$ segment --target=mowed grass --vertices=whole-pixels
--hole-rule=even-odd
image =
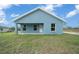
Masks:
[[[65,54],[64,53],[68,54],[69,53],[74,53],[72,54],[77,53],[79,53],[79,36],[77,35],[62,34],[60,35],[17,35],[14,33],[0,33],[0,54],[17,54],[15,53],[20,54],[38,54],[36,53],[41,54],[47,54],[56,53],[60,53],[63,54],[61,53]]]

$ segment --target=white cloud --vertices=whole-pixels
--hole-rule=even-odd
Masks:
[[[5,20],[0,18],[0,23],[3,23],[4,21]]]
[[[1,9],[0,10],[0,23],[3,23],[5,20],[6,15],[4,11]]]
[[[0,4],[0,9],[4,9],[8,8],[12,6],[11,4]]]
[[[51,5],[46,5],[44,8],[48,10],[53,11],[55,9],[53,7],[55,6]]]
[[[39,7],[46,9],[50,11],[53,11],[54,9],[52,4],[48,4],[46,5],[42,5]]]
[[[62,7],[64,5],[62,4],[56,4],[55,7]]]
[[[42,5],[41,7],[50,11],[54,11],[55,7],[60,7],[64,5],[62,4],[45,4],[47,5]]]
[[[19,16],[19,14],[11,14],[11,17],[15,17]]]
[[[0,4],[0,9],[4,9],[12,7],[14,5],[15,6],[19,6],[19,4]]]
[[[0,23],[5,23],[6,24],[10,22],[5,19],[6,15],[5,11],[3,10],[11,7],[14,5],[15,6],[20,6],[16,4],[0,4]]]
[[[14,23],[10,21],[8,21],[4,19],[0,20],[0,26],[14,26]]]
[[[0,10],[0,18],[5,17],[5,14],[3,10]]]
[[[67,17],[71,17],[77,14],[77,10],[72,10],[74,11],[69,12],[66,17],[69,18]]]
[[[62,4],[47,4],[45,5],[41,5],[40,7],[47,10],[51,12],[55,15],[56,15],[55,8],[62,7],[64,5]]]
[[[66,16],[66,18],[74,16],[77,14],[79,14],[79,5],[75,5],[75,9],[69,12]]]
[[[8,24],[8,21],[4,19],[0,21],[0,23],[6,24],[4,23]]]
[[[76,5],[75,7],[78,11],[79,9],[79,5]]]

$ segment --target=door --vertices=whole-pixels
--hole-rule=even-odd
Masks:
[[[43,26],[41,25],[39,25],[39,31],[40,33],[43,32]]]

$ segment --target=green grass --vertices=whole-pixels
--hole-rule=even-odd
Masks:
[[[61,34],[63,35],[17,35],[14,33],[0,33],[0,53],[3,54],[7,53],[6,54],[8,53],[11,54],[20,53],[18,54],[22,53],[20,54],[25,53],[31,54],[30,53],[32,54],[33,52],[34,54],[37,53],[41,53],[39,54],[43,53],[47,54],[45,53],[79,53],[79,36],[77,35]]]

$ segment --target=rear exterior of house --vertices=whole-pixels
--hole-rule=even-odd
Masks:
[[[41,8],[37,8],[23,15],[18,17],[19,18],[16,18],[14,22],[16,23],[16,27],[15,30],[16,28],[16,33],[21,34],[62,34],[63,32],[63,25],[64,21],[52,15],[48,12],[41,9]]]

